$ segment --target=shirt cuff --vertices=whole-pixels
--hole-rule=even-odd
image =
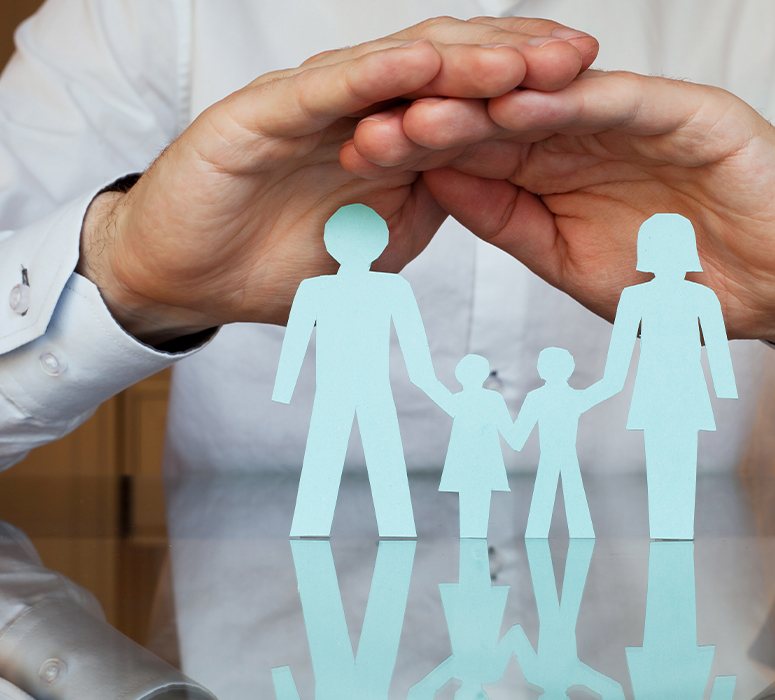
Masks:
[[[44,335],[5,355],[0,364],[0,392],[26,415],[47,422],[71,419],[93,409],[100,403],[121,390],[195,352],[211,339],[213,332],[196,337],[195,345],[182,352],[168,352],[145,345],[126,332],[112,317],[95,285],[77,273],[72,273],[63,290],[50,323]]]
[[[0,675],[34,697],[55,700],[104,700],[109,697],[125,700],[162,700],[166,697],[185,698],[189,700],[216,700],[215,696],[154,655],[76,604],[65,600],[52,600],[39,603],[29,608],[0,633]]]

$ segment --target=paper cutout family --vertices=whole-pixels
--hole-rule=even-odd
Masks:
[[[603,378],[585,390],[574,389],[568,383],[576,365],[570,351],[550,346],[539,353],[537,369],[545,384],[528,394],[514,422],[501,394],[482,387],[491,370],[485,357],[470,354],[461,359],[455,371],[463,390],[453,394],[437,379],[420,311],[409,283],[401,275],[371,271],[370,267],[388,245],[388,224],[372,209],[360,203],[341,207],[325,224],[325,248],[340,265],[338,273],[303,280],[293,302],[281,352],[272,400],[289,404],[312,334],[316,332],[316,390],[291,532],[291,537],[329,537],[353,421],[357,417],[380,537],[416,537],[405,459],[389,375],[389,350],[392,324],[411,380],[454,420],[439,490],[459,493],[461,538],[486,538],[492,491],[509,491],[500,438],[520,451],[536,426],[541,449],[525,538],[547,538],[560,477],[570,538],[592,538],[594,531],[577,456],[577,429],[581,414],[622,390],[628,375],[636,340],[640,336],[640,354],[626,429],[644,431],[650,535],[652,539],[694,539],[698,431],[716,428],[700,354],[704,340],[714,391],[719,398],[738,398],[720,302],[711,288],[686,280],[686,273],[702,271],[691,221],[678,214],[657,214],[644,221],[637,238],[637,271],[654,274],[654,279],[624,289],[618,305]]]
[[[514,657],[526,682],[546,698],[566,698],[569,690],[585,688],[604,700],[624,700],[623,685],[580,660],[577,644],[577,623],[595,543],[590,539],[569,540],[560,594],[548,539],[526,539],[526,550],[538,618],[538,638],[535,647],[519,623],[501,634],[510,586],[493,585],[486,539],[460,539],[458,582],[438,585],[447,625],[451,655],[410,688],[406,700],[432,700],[451,680],[459,683],[454,700],[487,700],[486,687],[500,682]],[[415,541],[383,541],[378,544],[375,566],[356,653],[353,649],[330,544],[326,541],[294,540],[291,545],[314,677],[314,697],[320,700],[343,700],[388,697],[392,686],[405,618],[415,551]],[[736,676],[711,676],[715,646],[698,646],[694,542],[651,542],[643,646],[626,648],[625,653],[634,699],[703,698],[709,683],[711,700],[733,700],[736,684]],[[291,667],[285,666],[271,670],[276,700],[301,700]]]

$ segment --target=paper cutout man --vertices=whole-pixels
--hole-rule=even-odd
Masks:
[[[690,221],[679,214],[657,214],[645,221],[638,232],[637,270],[654,274],[654,280],[624,289],[619,302],[608,354],[604,379],[612,395],[622,389],[628,372],[636,338],[640,331],[641,347],[627,429],[644,431],[649,507],[650,532],[652,539],[694,539],[698,431],[717,429],[701,362],[701,346],[703,338],[715,392],[719,398],[738,398],[730,352],[719,300],[711,288],[685,280],[686,273],[703,271],[697,253],[695,232]]]
[[[290,536],[329,536],[353,419],[357,417],[380,535],[384,537],[416,537],[403,449],[389,375],[389,357],[391,322],[396,332],[410,380],[441,405],[450,394],[436,379],[421,315],[409,283],[398,275],[370,271],[371,266],[388,244],[388,225],[375,211],[359,203],[340,208],[326,223],[324,237],[326,249],[340,264],[339,272],[302,281],[293,303],[282,348],[273,395],[275,401],[289,404],[314,327],[316,331],[316,391],[292,527]]]
[[[482,686],[496,683],[501,680],[515,649],[514,636],[517,629],[513,628],[501,638],[501,628],[509,591],[509,586],[492,586],[487,541],[480,539],[462,539],[460,544],[459,579],[458,584],[441,584],[439,588],[447,622],[452,654],[424,678],[410,689],[406,700],[430,700],[450,681],[457,680],[461,683],[454,700],[485,700],[489,697]]]
[[[661,700],[674,697],[684,700],[704,700],[715,652],[715,646],[697,646],[697,631],[693,542],[652,542],[650,546],[647,600],[643,646],[638,648],[626,648],[626,654],[635,700]],[[736,683],[735,676],[718,676],[713,682],[710,700],[733,700]]]
[[[578,657],[576,626],[595,540],[585,539],[571,539],[569,543],[561,596],[558,596],[557,588],[548,539],[528,539],[526,543],[528,559],[537,606],[539,623],[538,646],[534,649],[520,626],[516,654],[526,682],[544,692],[538,697],[564,698],[569,690],[575,687],[586,688],[597,694],[604,700],[624,700],[624,693],[620,684],[580,661]],[[678,696],[667,694],[662,699]]]
[[[574,389],[567,383],[575,368],[575,363],[570,351],[550,346],[541,351],[538,360],[538,371],[545,384],[527,395],[514,426],[512,440],[516,449],[521,449],[535,426],[539,429],[540,456],[525,536],[527,538],[548,538],[558,484],[561,476],[568,529],[570,538],[594,538],[595,534],[583,485],[577,453],[577,434],[580,415],[607,397],[600,382],[584,390]]]
[[[452,432],[439,488],[442,492],[459,492],[460,538],[487,538],[491,496],[493,491],[510,491],[499,436],[510,442],[513,429],[512,419],[503,397],[497,392],[483,388],[483,384],[490,374],[490,365],[483,356],[468,354],[456,366],[456,377],[464,389],[452,396],[445,408],[453,418]]]
[[[315,681],[315,700],[361,700],[368,698],[387,700],[394,672],[404,620],[416,543],[409,541],[379,542],[371,587],[357,650],[354,655],[347,625],[335,567],[329,541],[297,541],[291,544]],[[301,700],[290,667],[272,669],[276,700]]]

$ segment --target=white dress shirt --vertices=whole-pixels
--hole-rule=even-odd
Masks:
[[[148,348],[124,332],[112,319],[93,284],[74,273],[84,212],[95,191],[123,174],[140,171],[208,105],[265,72],[295,65],[320,50],[359,43],[439,13],[463,17],[486,13],[546,16],[592,32],[602,43],[597,67],[627,69],[724,86],[771,118],[775,117],[775,4],[764,0],[668,1],[572,0],[394,0],[390,2],[269,0],[50,0],[17,34],[18,51],[0,79],[0,251],[0,464],[8,466],[34,447],[65,434],[86,419],[100,402],[131,384],[177,361],[171,400],[166,462],[169,473],[277,471],[297,475],[303,452],[314,384],[310,352],[291,406],[272,404],[270,396],[283,328],[239,323],[225,328],[200,352],[170,355]],[[497,372],[491,383],[502,391],[514,413],[526,393],[540,383],[534,366],[539,350],[548,345],[566,346],[577,358],[573,385],[584,387],[602,376],[611,326],[532,275],[519,262],[481,242],[452,220],[446,222],[427,250],[404,270],[418,297],[439,377],[453,388],[455,363],[468,351],[486,355]],[[757,342],[732,343],[740,401],[713,402],[719,431],[701,435],[700,470],[732,470],[743,453],[762,388],[758,379],[772,352]],[[594,409],[581,423],[579,449],[582,470],[599,473],[643,471],[641,434],[624,430],[631,385],[620,396]],[[399,357],[395,354],[393,385],[410,470],[439,469],[449,434],[449,419],[409,383]],[[510,469],[534,470],[537,447],[533,439],[522,453],[506,455]],[[349,468],[357,470],[363,459],[356,439],[348,457]],[[30,298],[19,292],[25,274]],[[184,658],[197,658],[196,649],[184,649]]]

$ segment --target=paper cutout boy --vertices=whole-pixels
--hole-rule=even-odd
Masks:
[[[583,390],[574,389],[567,383],[575,368],[573,356],[565,349],[550,347],[540,351],[537,371],[546,384],[528,393],[514,426],[512,440],[516,449],[522,449],[534,427],[539,427],[540,456],[525,536],[527,538],[548,538],[558,484],[561,476],[569,536],[573,538],[595,538],[594,530],[581,475],[576,446],[579,419],[584,412],[611,395],[604,392],[601,381]]]
[[[702,272],[692,222],[678,214],[656,214],[642,224],[637,241],[637,271],[653,273],[655,279],[623,289],[617,310],[603,379],[611,396],[623,388],[629,369],[636,339],[640,335],[640,352],[627,429],[644,431],[649,510],[650,535],[654,539],[692,539],[694,535],[698,431],[716,429],[708,388],[701,362],[703,339],[715,393],[720,398],[738,398],[729,347],[719,300],[711,288],[684,279],[688,272]]]
[[[488,361],[480,355],[468,354],[456,366],[455,374],[463,389],[452,396],[444,407],[454,420],[439,491],[459,493],[460,538],[487,538],[491,496],[493,491],[510,491],[500,441],[500,435],[510,442],[513,429],[512,419],[504,399],[498,392],[484,388],[483,384],[491,372]]]
[[[416,537],[416,533],[400,431],[390,383],[389,362],[391,323],[395,330],[411,381],[442,405],[450,393],[436,378],[421,316],[409,282],[398,275],[370,271],[370,267],[388,245],[388,228],[385,221],[373,210],[361,203],[341,207],[325,224],[324,240],[327,251],[341,264],[337,273],[303,280],[293,302],[283,343],[272,399],[289,404],[314,328],[316,332],[316,391],[291,532],[291,536],[329,536],[351,430],[357,417],[376,513],[379,534],[384,537]]]

